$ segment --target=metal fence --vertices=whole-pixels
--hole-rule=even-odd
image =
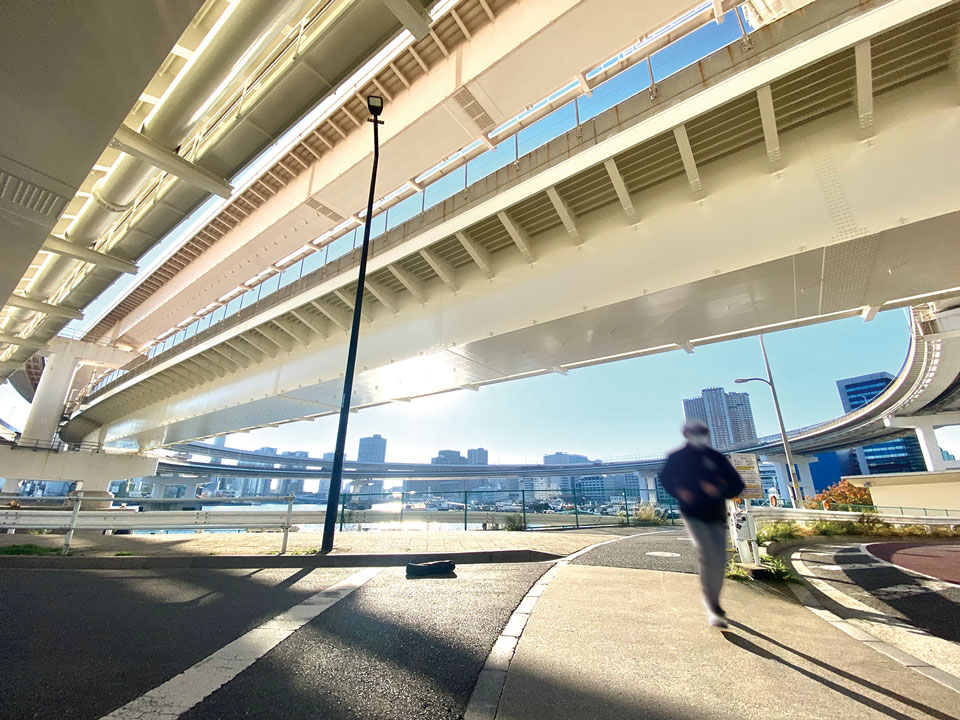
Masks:
[[[652,490],[634,490],[601,499],[575,491],[567,493],[522,489],[518,491],[483,490],[440,492],[401,491],[378,493],[343,494],[338,511],[340,531],[358,531],[376,529],[469,530],[522,530],[677,524],[680,518],[675,508],[651,503]],[[110,532],[273,530],[282,532],[281,553],[285,553],[291,529],[320,530],[327,512],[321,500],[290,495],[223,498],[86,498],[88,509],[81,510],[85,501],[83,491],[66,496],[34,497],[12,497],[5,508],[0,508],[0,531],[34,530],[64,532],[63,553],[68,552],[75,530]]]

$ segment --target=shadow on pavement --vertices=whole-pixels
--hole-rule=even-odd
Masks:
[[[736,633],[724,629],[722,636],[732,644],[759,657],[777,662],[808,678],[890,717],[900,720],[911,720],[909,716],[863,694],[795,664]],[[730,621],[730,625],[782,649],[850,682],[926,713],[940,720],[958,720],[957,716],[947,714],[920,702],[871,682],[812,656],[790,647],[740,622]]]

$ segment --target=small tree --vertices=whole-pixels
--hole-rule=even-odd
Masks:
[[[815,496],[814,500],[820,503],[861,505],[872,505],[873,503],[869,488],[855,486],[848,480],[842,480],[837,483],[825,489],[819,494]]]

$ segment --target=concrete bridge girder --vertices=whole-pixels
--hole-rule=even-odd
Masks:
[[[621,208],[609,205],[575,219],[584,245],[574,247],[564,226],[537,235],[534,265],[514,247],[494,254],[487,267],[475,263],[456,268],[457,295],[440,279],[424,284],[425,303],[406,293],[396,295],[396,317],[377,305],[372,326],[363,330],[356,396],[360,406],[505,379],[555,368],[693,345],[779,323],[801,323],[859,313],[863,307],[893,307],[919,295],[953,287],[960,268],[951,244],[958,217],[960,146],[952,88],[934,78],[877,97],[874,110],[885,122],[870,146],[857,142],[855,122],[840,112],[778,135],[789,161],[784,173],[770,175],[765,155],[751,147],[700,168],[709,178],[710,195],[700,205],[691,202],[688,178],[677,178],[643,192],[644,221],[626,226]],[[339,402],[343,344],[340,335],[324,343],[319,337],[191,392],[119,417],[103,415],[108,441],[134,437],[144,447],[304,417],[303,402],[317,402],[320,415]],[[456,232],[434,228],[372,259],[371,273]],[[351,280],[348,272],[288,302],[290,310]],[[497,264],[493,284],[488,275],[490,262]],[[491,198],[491,215],[503,199]]]

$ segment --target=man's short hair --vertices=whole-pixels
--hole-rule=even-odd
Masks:
[[[709,428],[703,421],[694,418],[686,421],[683,426],[682,430],[684,434],[709,434]]]

